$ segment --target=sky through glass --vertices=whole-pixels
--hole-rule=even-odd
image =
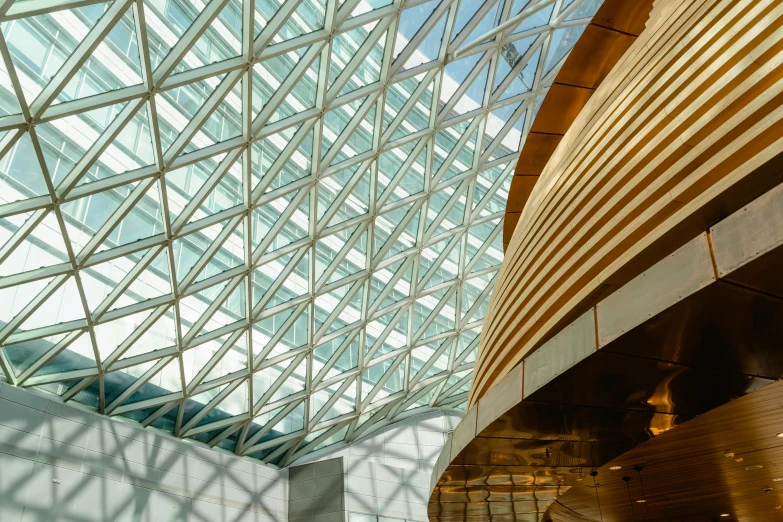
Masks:
[[[0,369],[9,383],[40,388],[71,401],[282,467],[315,452],[330,451],[396,419],[434,409],[464,411],[480,333],[495,275],[502,261],[503,214],[516,159],[539,106],[565,57],[598,7],[601,0],[118,0],[103,2],[65,0],[0,1]],[[487,32],[511,19],[508,28],[486,38]]]

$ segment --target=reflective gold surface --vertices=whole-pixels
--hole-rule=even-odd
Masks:
[[[584,520],[607,521],[650,520],[707,521],[717,517],[721,520],[775,521],[783,518],[779,507],[783,501],[783,485],[779,479],[783,477],[783,440],[775,435],[783,431],[783,416],[780,412],[783,401],[783,382],[776,382],[766,388],[726,404],[627,452],[599,469],[597,477],[600,511],[591,477],[580,481],[553,504],[544,520],[567,522]],[[622,477],[631,477],[627,488]],[[768,494],[763,491],[767,488],[773,489]],[[608,469],[621,465],[619,470]],[[634,467],[642,467],[639,473]]]
[[[520,192],[530,197],[523,208],[495,286],[477,360],[469,403],[471,407],[510,371],[581,314],[702,231],[781,182],[783,175],[783,3],[776,0],[734,1],[710,0],[658,1],[648,25],[592,95],[555,150],[536,184]],[[566,114],[571,109],[554,108]]]
[[[522,149],[515,171],[508,199],[504,227],[504,248],[508,245],[522,210],[529,197],[538,178],[560,141],[590,97],[643,29],[654,0],[605,0],[569,55],[539,110]]]
[[[783,505],[783,485],[777,493],[772,478],[783,479],[783,423],[783,293],[778,290],[783,269],[783,188],[782,184],[699,235],[607,297],[543,345],[478,402],[453,433],[436,467],[429,509],[430,520],[535,520],[537,515],[552,521],[712,520],[713,516],[744,521],[783,519],[776,506]],[[599,512],[596,489],[602,506]]]
[[[552,115],[540,123],[553,137],[534,136],[512,191],[509,210],[519,212],[520,220],[508,248],[485,324],[468,413],[449,438],[433,472],[429,514],[431,521],[508,521],[783,520],[783,462],[783,223],[783,3],[775,0],[655,0],[646,27],[603,81],[582,71],[582,82],[601,82],[575,120],[568,96],[554,88]],[[612,8],[639,4],[621,1]],[[599,55],[593,63],[606,70]],[[618,22],[635,26],[616,13]]]

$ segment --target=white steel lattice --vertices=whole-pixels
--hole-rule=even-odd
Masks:
[[[38,387],[100,410],[284,467],[313,452],[328,452],[394,420],[433,409],[464,410],[482,321],[502,254],[502,223],[508,189],[518,153],[549,85],[601,0],[48,0],[0,1],[0,370],[10,384]]]

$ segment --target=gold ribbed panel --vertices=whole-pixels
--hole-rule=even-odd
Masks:
[[[648,26],[591,98],[550,159],[522,213],[498,277],[482,339],[470,401],[471,406],[497,381],[534,349],[577,314],[679,246],[688,237],[714,223],[779,181],[783,168],[779,155],[783,149],[783,2],[772,0],[658,0]]]

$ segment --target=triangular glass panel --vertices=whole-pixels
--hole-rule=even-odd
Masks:
[[[20,325],[19,330],[25,331],[67,322],[85,320],[85,312],[78,286],[74,277],[71,276],[62,284]]]
[[[2,24],[2,31],[9,49],[12,63],[18,73],[32,69],[33,74],[28,77],[33,80],[26,84],[23,90],[26,101],[30,105],[61,67],[69,55],[73,53],[80,41],[85,38],[108,6],[109,1],[86,6],[9,21]],[[60,26],[54,17],[68,16],[76,22],[69,28],[73,33],[64,39],[61,31],[56,29],[45,31],[38,29],[45,27],[55,28]]]
[[[395,40],[395,46],[393,50],[393,58],[396,59],[397,57],[408,44],[408,43],[416,34],[435,10],[440,2],[440,0],[430,0],[430,1],[402,11],[397,29],[398,33]]]
[[[391,194],[387,202],[391,203],[408,197],[420,193],[424,190],[426,173],[425,169],[427,153],[427,147],[424,147],[414,162],[407,170],[393,192]]]
[[[376,200],[379,200],[385,189],[392,181],[398,173],[400,169],[415,147],[415,143],[406,143],[400,147],[385,151],[380,154],[378,162],[378,171],[376,189]]]
[[[339,152],[335,156],[331,163],[334,166],[359,154],[370,151],[372,147],[376,113],[376,104],[373,104],[369,109],[359,124],[342,146]]]
[[[403,221],[408,212],[413,208],[413,204],[408,204],[394,209],[379,216],[375,220],[374,256],[378,255],[381,249],[385,247],[387,242]],[[418,229],[420,213],[416,212],[415,214],[405,227],[404,231],[397,237],[392,242],[387,249],[384,259],[395,255],[415,246],[418,235]]]
[[[534,53],[528,62],[513,78],[500,97],[499,101],[505,100],[514,96],[528,92],[533,88],[535,81],[535,77],[541,52],[541,46]],[[500,59],[502,63],[502,58],[498,58]]]
[[[444,307],[439,312],[431,323],[427,327],[421,339],[424,339],[450,331],[454,330],[456,322],[456,298],[457,294],[453,293]]]
[[[86,197],[70,201],[61,205],[62,212],[71,219],[64,220],[66,229],[74,252],[78,253],[93,237],[97,231],[101,229],[130,195],[136,185],[129,184],[117,187],[112,190],[96,193]]]
[[[53,185],[56,187],[100,137],[103,132],[119,114],[125,106],[126,102],[107,106],[36,125],[36,131],[40,140],[46,143],[60,142],[67,155],[62,153],[44,154],[48,171],[52,179]]]
[[[280,132],[253,142],[251,156],[252,162],[251,169],[253,190],[259,182],[263,180],[266,187],[265,193],[284,187],[297,180],[310,175],[314,135],[312,130],[304,137],[302,141],[283,164],[281,169],[275,173],[271,171],[272,164],[277,161],[285,148],[301,126],[292,126]],[[273,180],[268,178],[274,174]]]
[[[446,256],[435,271],[431,274],[429,279],[423,285],[425,290],[456,279],[459,272],[462,239],[458,241],[452,241]]]
[[[486,64],[469,86],[465,92],[453,106],[446,119],[448,120],[468,113],[479,109],[483,106],[489,68],[489,64]]]
[[[263,107],[267,104],[276,91],[282,88],[282,84],[302,57],[310,47],[304,47],[263,61],[254,65],[252,71],[252,119],[254,120]]]
[[[394,0],[366,0],[359,3],[354,9],[351,14],[351,18],[367,12],[387,6],[392,5]],[[341,6],[343,2],[340,2]]]
[[[296,10],[283,27],[278,32],[275,38],[275,42],[288,40],[299,36],[323,29],[326,15],[326,0],[312,0],[312,1],[300,3]]]
[[[8,175],[0,177],[0,202],[6,203],[24,200],[49,193],[43,171],[31,139],[28,133],[24,132],[11,149],[2,159],[4,173]]]
[[[336,109],[325,113],[323,119],[323,129],[321,155],[324,157],[331,147],[348,125],[354,115],[363,103],[366,98],[363,98],[353,101]]]
[[[284,4],[285,0],[266,0],[262,1],[255,1],[254,4],[255,11],[254,16],[254,39],[259,35],[262,30],[268,23],[283,4]]]
[[[380,74],[383,61],[384,49],[387,36],[385,31],[380,37],[340,92],[340,95],[347,94],[357,89],[380,81]]]
[[[602,4],[602,0],[584,0],[566,19],[566,21],[576,20],[593,17]]]
[[[437,172],[441,167],[460,139],[472,122],[472,119],[458,123],[446,129],[438,131],[435,135],[435,143],[433,159],[433,173]]]
[[[386,91],[382,128],[385,135],[388,127],[403,108],[419,85],[425,74],[423,73],[416,76],[402,80],[391,85]]]
[[[25,272],[66,262],[69,258],[63,236],[57,218],[53,212],[49,212],[31,231],[24,241],[20,243],[0,265],[0,276],[6,276]],[[26,220],[20,215],[6,218],[4,225],[12,227],[14,233],[23,226]],[[3,228],[3,243],[12,237],[12,231],[7,231]],[[13,291],[16,287],[7,287],[5,291]],[[36,219],[32,215],[29,219]]]
[[[253,327],[253,356],[255,357],[266,353],[265,358],[275,357],[306,344],[309,324],[309,306],[307,307],[294,307],[256,322]],[[274,344],[269,343],[274,339]]]
[[[371,401],[372,403],[377,402],[395,393],[401,392],[405,386],[406,378],[406,361],[404,357],[402,361],[394,368],[388,370],[389,374],[387,379]]]
[[[337,225],[346,221],[368,213],[370,202],[371,172],[368,168],[361,176],[345,199],[343,199],[338,209],[328,223],[329,227]]]
[[[461,319],[464,319],[473,306],[475,305],[481,294],[491,282],[494,274],[482,275],[466,280],[462,283],[461,290],[462,301],[461,306]]]
[[[448,9],[429,32],[411,55],[404,65],[404,69],[410,69],[418,66],[438,59],[441,47],[448,15]]]
[[[469,43],[481,37],[491,30],[495,26],[496,26],[499,20],[501,12],[498,5],[504,3],[494,0],[488,0],[494,4],[486,13],[478,24],[473,29],[468,37],[464,41],[465,43]]]
[[[4,60],[0,60],[0,115],[4,116],[14,114],[21,114],[21,106],[15,92]]]
[[[374,21],[366,25],[358,27],[336,35],[332,41],[328,82],[328,88],[331,88],[333,83],[340,75],[349,61],[355,56],[359,48],[368,38],[371,32],[378,22]],[[380,72],[380,59],[377,63],[378,75]],[[348,91],[354,90],[362,85],[357,85],[353,88]],[[368,67],[373,67],[368,62]],[[382,49],[380,55],[382,58]],[[350,85],[350,81],[346,85]]]
[[[79,185],[125,173],[155,163],[155,157],[147,110],[147,104],[144,104],[128,123],[126,123],[121,132],[101,154],[95,163],[79,181]]]
[[[176,345],[177,341],[176,325],[174,311],[173,307],[169,307],[166,311],[157,318],[154,323],[139,336],[122,356],[120,360],[136,356],[150,353],[156,350],[172,347]]]
[[[297,82],[267,122],[267,124],[271,124],[295,115],[307,109],[315,108],[320,66],[320,54],[309,65],[307,70]]]
[[[380,309],[385,309],[393,305],[410,296],[412,291],[413,269],[413,264],[410,264],[403,272],[400,278],[391,291],[385,298],[381,305]]]
[[[452,98],[459,87],[463,85],[469,75],[483,56],[483,53],[478,53],[450,62],[445,66],[442,81],[440,97],[441,105],[446,103]],[[476,101],[480,107],[483,96],[483,93]],[[484,76],[484,74],[479,74],[477,78]]]
[[[457,13],[456,18],[452,32],[452,40],[454,40],[468,23],[472,19],[483,4],[482,2],[460,1]]]
[[[188,70],[228,59],[242,54],[241,46],[242,40],[242,11],[241,2],[228,2],[218,15],[216,19],[212,21],[185,56],[180,63],[178,70]]]
[[[172,144],[203,106],[221,82],[226,78],[225,73],[202,80],[164,91],[156,95],[156,105],[158,113],[160,140],[163,151],[167,151]]]
[[[241,135],[242,131],[241,123],[242,105],[242,82],[247,81],[247,77],[243,76],[240,80],[234,84],[230,92],[224,97],[202,125],[195,133],[184,149],[182,153],[186,154]]]
[[[551,4],[538,10],[527,17],[515,28],[512,34],[517,34],[532,29],[548,25],[552,17],[554,9],[554,4]],[[530,0],[516,0],[514,7],[512,10],[512,16],[516,16],[526,7]]]
[[[123,403],[130,404],[151,398],[179,391],[182,387],[181,380],[180,363],[176,357],[170,361],[159,371],[143,386]]]
[[[420,380],[436,375],[448,370],[449,356],[449,351],[445,344],[451,344],[454,338],[448,338],[437,341],[434,341],[415,348],[411,352],[411,381],[415,376]],[[434,358],[436,358],[432,365],[421,375],[419,375],[423,367]],[[440,355],[435,355],[440,351]]]
[[[371,361],[392,352],[404,349],[408,346],[408,341],[407,337],[409,313],[407,311],[399,316],[395,321],[398,312],[394,311],[384,316],[378,318],[368,323],[366,330],[365,353],[365,357],[370,356]],[[395,323],[388,335],[378,345],[378,340],[392,321],[396,322]]]
[[[96,368],[95,353],[92,341],[88,332],[84,332],[68,345],[67,348],[50,360],[34,373],[35,376],[42,376],[54,373]],[[18,345],[5,346],[3,350],[8,353],[9,358],[13,361],[14,353],[12,349],[16,348],[22,350],[33,348],[42,354],[54,345],[55,339],[41,339]],[[32,344],[37,346],[30,346]]]
[[[329,278],[326,284],[331,284],[357,273],[365,270],[367,254],[367,244],[368,238],[367,229],[353,233],[359,235],[358,239],[351,248],[339,262],[335,270]]]
[[[391,141],[396,140],[425,129],[429,127],[434,87],[434,81],[425,90],[394,133],[391,138]]]
[[[76,72],[57,97],[53,104],[87,97],[141,84],[142,80],[142,72],[133,9],[130,5],[125,13],[111,29],[101,43],[99,43],[90,56]]]
[[[309,194],[300,199],[297,191],[278,198],[269,203],[253,209],[251,216],[253,234],[252,239],[254,246],[263,243],[268,244],[267,253],[276,250],[307,236],[309,219]],[[275,224],[297,199],[301,201],[288,217],[279,231],[275,232]]]

